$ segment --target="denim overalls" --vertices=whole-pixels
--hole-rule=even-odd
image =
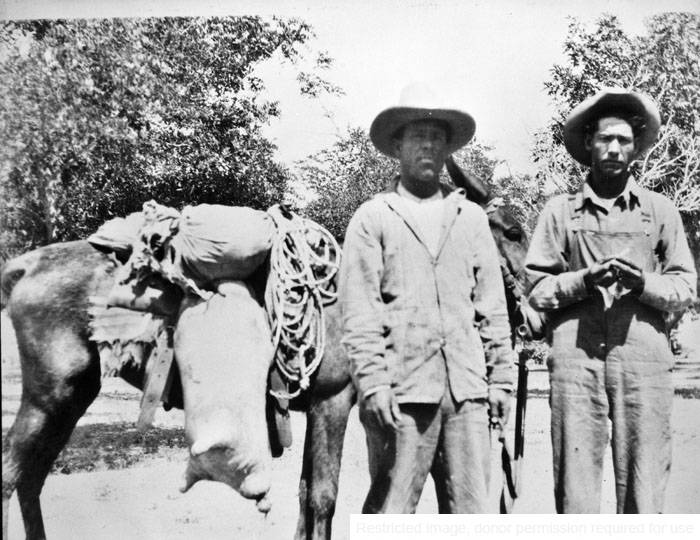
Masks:
[[[596,291],[584,299],[551,314],[548,337],[552,346],[549,362],[551,392],[550,396],[556,508],[559,513],[599,513],[604,453],[609,437],[609,419],[612,420],[612,444],[618,512],[656,513],[662,511],[663,497],[670,470],[671,454],[671,436],[670,419],[673,391],[671,376],[673,358],[668,344],[662,312],[642,303],[632,294],[621,296],[606,310],[602,296]],[[602,227],[598,213],[582,211],[581,195],[569,197],[571,222],[567,229],[567,255],[571,271],[582,270],[605,256],[623,256],[647,272],[653,272],[659,263],[655,254],[658,231],[642,200],[629,199],[628,204],[638,204],[620,227],[613,220]]]

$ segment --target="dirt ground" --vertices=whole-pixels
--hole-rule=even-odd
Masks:
[[[62,454],[63,464],[47,479],[42,496],[42,506],[49,539],[147,539],[292,538],[298,514],[297,486],[301,465],[305,417],[299,413],[293,416],[294,446],[273,463],[272,511],[265,517],[256,511],[253,503],[243,499],[228,487],[214,482],[200,482],[185,495],[179,492],[187,454],[182,436],[183,416],[182,411],[158,412],[152,440],[134,434],[133,426],[138,415],[140,393],[118,379],[107,379],[101,394],[82,419],[67,450]],[[669,513],[700,513],[700,392],[700,320],[685,322],[681,329],[681,341],[686,356],[678,359],[674,375],[677,389],[673,414],[673,463],[665,510]],[[549,410],[546,397],[547,373],[542,367],[531,372],[530,388],[534,390],[528,402],[523,492],[513,511],[520,513],[550,513],[554,511],[549,434]],[[348,539],[349,514],[359,512],[369,484],[364,434],[354,408],[346,435],[337,508],[334,520],[334,539]],[[2,313],[2,433],[10,427],[19,404],[20,386],[16,347],[8,320]],[[614,483],[609,452],[604,476],[602,512],[614,512]],[[16,494],[10,505],[10,539],[24,538]],[[418,508],[419,513],[435,513],[437,508],[432,481],[428,480]],[[498,448],[494,440],[493,455],[492,509],[496,512],[501,479],[498,467]],[[79,471],[92,468],[92,472],[71,472],[77,462]]]

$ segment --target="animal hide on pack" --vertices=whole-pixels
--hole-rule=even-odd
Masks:
[[[148,353],[156,341],[157,337],[166,325],[166,317],[143,311],[136,311],[119,307],[108,307],[103,299],[91,298],[92,304],[89,310],[90,318],[89,326],[91,331],[90,340],[97,343],[100,356],[101,369],[102,377],[119,377],[123,369],[140,370],[145,368],[145,362]]]
[[[87,240],[92,246],[101,251],[109,252],[113,252],[119,260],[126,261],[131,254],[134,244],[138,241],[140,229],[144,226],[145,218],[142,212],[130,213],[126,218],[118,217],[107,221],[101,226]]]

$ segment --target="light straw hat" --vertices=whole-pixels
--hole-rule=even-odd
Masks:
[[[468,113],[455,109],[444,108],[444,104],[426,84],[414,83],[402,89],[398,105],[386,109],[379,113],[372,123],[370,130],[370,138],[379,151],[391,157],[395,157],[393,140],[396,133],[408,123],[419,120],[437,120],[445,122],[450,128],[449,139],[447,145],[448,153],[452,153],[470,141],[475,132],[475,121]]]

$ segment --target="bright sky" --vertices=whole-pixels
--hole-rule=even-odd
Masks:
[[[495,147],[494,156],[506,160],[512,172],[533,172],[529,154],[533,133],[548,122],[554,111],[542,85],[552,65],[563,61],[562,47],[571,15],[590,25],[602,12],[616,13],[628,34],[642,33],[644,19],[661,11],[700,11],[699,0],[589,0],[583,1],[545,0],[361,0],[236,1],[184,0],[97,2],[93,0],[59,0],[47,1],[7,0],[0,7],[0,18],[251,14],[297,16],[311,23],[317,35],[316,47],[327,50],[336,63],[326,76],[345,91],[345,96],[311,100],[299,96],[291,68],[283,68],[272,62],[258,70],[267,82],[267,96],[280,102],[282,115],[266,132],[278,147],[277,158],[288,165],[331,144],[349,125],[368,128],[377,112],[396,103],[402,86],[415,80],[429,82],[450,105],[469,111],[477,122],[477,138]]]

